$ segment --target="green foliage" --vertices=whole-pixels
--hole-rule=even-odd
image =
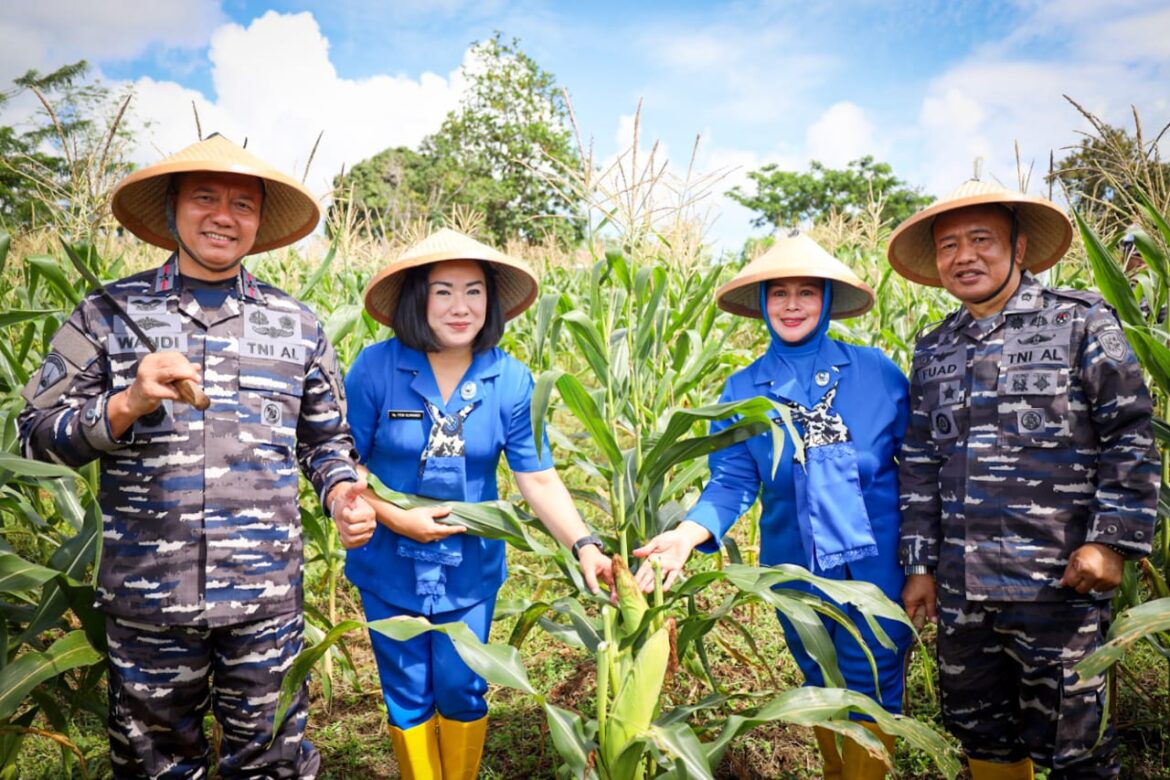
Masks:
[[[850,162],[844,170],[828,168],[818,161],[811,161],[808,172],[800,173],[782,170],[775,164],[767,164],[757,171],[748,172],[748,176],[755,184],[755,193],[749,193],[736,186],[726,194],[734,200],[758,213],[752,224],[757,227],[793,227],[801,224],[818,222],[833,212],[848,215],[864,212],[871,203],[880,204],[880,220],[886,224],[895,224],[910,216],[931,202],[933,198],[922,195],[893,174],[892,167],[868,155]]]
[[[1123,260],[1113,253],[1078,209],[1073,213],[1100,291],[1117,312],[1130,342],[1150,381],[1151,389],[1159,403],[1156,411],[1155,434],[1161,446],[1163,484],[1151,557],[1139,565],[1129,561],[1114,604],[1120,615],[1111,627],[1107,644],[1077,666],[1082,674],[1098,673],[1121,660],[1126,650],[1136,641],[1143,640],[1170,664],[1170,622],[1166,619],[1170,601],[1170,504],[1167,499],[1166,477],[1170,474],[1170,365],[1170,334],[1166,333],[1164,318],[1170,294],[1170,215],[1161,212],[1144,190],[1135,186],[1131,196],[1142,212],[1142,217],[1156,227],[1155,237],[1139,234],[1136,244],[1145,266],[1132,287],[1124,272]]]
[[[13,127],[0,127],[0,216],[15,228],[53,226],[69,237],[88,237],[111,222],[108,204],[113,185],[130,170],[125,156],[133,135],[123,123],[131,98],[130,90],[115,96],[100,82],[87,82],[88,64],[82,60],[43,75],[32,69],[14,81],[15,88],[0,95],[0,104],[23,92],[32,93],[40,103],[36,127],[19,135]]]
[[[513,43],[504,43],[499,33],[472,48],[472,60],[462,71],[469,86],[459,106],[450,113],[438,131],[424,139],[417,152],[401,147],[388,149],[361,163],[333,182],[339,196],[331,210],[331,223],[337,224],[346,209],[352,209],[361,228],[376,235],[391,236],[418,220],[433,225],[460,207],[482,214],[485,234],[500,247],[519,237],[533,244],[550,234],[565,246],[580,240],[584,228],[580,205],[555,182],[564,169],[574,170],[581,165],[567,126],[567,108],[554,78]]]
[[[1093,128],[1093,132],[1084,134],[1080,142],[1055,164],[1047,180],[1062,187],[1070,204],[1104,237],[1113,240],[1128,231],[1130,224],[1144,220],[1143,198],[1159,213],[1170,213],[1170,164],[1162,161],[1158,143],[1166,131],[1166,127],[1151,141],[1146,140],[1138,114],[1134,111],[1134,132],[1104,122],[1070,99]]]
[[[73,306],[77,290],[65,280],[65,267],[57,257],[26,258],[21,266],[0,272],[0,296],[12,307],[0,321],[0,525],[0,611],[3,615],[3,650],[0,659],[0,776],[11,776],[30,733],[62,745],[62,776],[70,774],[81,753],[67,735],[77,710],[100,711],[105,647],[104,618],[92,608],[95,593],[89,579],[100,543],[101,512],[96,499],[96,468],[91,465],[77,472],[59,465],[24,460],[16,451],[16,417],[24,405],[20,390],[42,359],[51,335]],[[0,233],[0,270],[7,267],[8,236]],[[46,728],[29,728],[37,717],[46,721]]]

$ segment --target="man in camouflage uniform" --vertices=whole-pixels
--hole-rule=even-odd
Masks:
[[[1050,778],[1114,778],[1119,773],[1112,727],[1098,740],[1103,718],[1104,677],[1080,679],[1071,668],[1100,645],[1110,620],[1110,593],[1120,580],[1124,559],[1138,559],[1150,551],[1158,486],[1158,458],[1151,431],[1151,399],[1118,322],[1097,293],[1047,288],[1031,274],[1052,266],[1066,252],[1072,233],[1068,218],[1052,203],[975,180],[901,224],[891,239],[888,258],[896,270],[913,281],[946,288],[963,306],[919,339],[911,370],[911,418],[902,449],[900,472],[903,520],[900,558],[909,576],[902,596],[911,618],[939,620],[938,649],[944,721],[967,750],[973,778],[1032,778],[1033,760],[1053,768]]]
[[[308,692],[303,688],[274,740],[272,725],[279,684],[302,646],[302,550],[297,463],[355,545],[373,532],[373,512],[362,498],[345,417],[343,389],[332,347],[314,313],[284,292],[256,280],[240,263],[244,255],[290,244],[313,230],[320,216],[315,200],[303,187],[220,136],[213,136],[123,180],[112,197],[114,213],[125,227],[152,244],[176,250],[161,267],[109,284],[108,293],[161,350],[150,353],[106,298],[91,293],[53,337],[51,353],[26,387],[19,427],[25,455],[75,466],[100,460],[104,547],[98,575],[97,606],[106,613],[109,665],[109,731],[115,777],[196,778],[208,776],[209,748],[202,725],[209,705],[223,729],[220,770],[223,777],[313,778],[321,759],[303,736]],[[183,402],[176,382],[202,382],[211,404],[204,412]]]

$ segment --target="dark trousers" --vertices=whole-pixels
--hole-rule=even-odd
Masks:
[[[155,625],[107,615],[106,627],[109,644],[109,737],[115,778],[188,779],[209,777],[209,747],[202,723],[210,708],[223,731],[219,770],[223,778],[315,778],[320,762],[319,753],[302,738],[307,717],[308,691],[305,685],[294,700],[274,741],[271,731],[281,682],[303,645],[303,617],[300,612],[217,628]]]
[[[960,596],[940,593],[940,626],[938,648],[943,716],[948,729],[958,738],[969,756],[986,761],[1013,762],[1027,757],[1054,770],[1049,778],[1117,778],[1120,769],[1115,753],[1116,738],[1111,723],[1101,733],[1105,712],[1105,679],[1103,675],[1081,680],[1072,667],[1101,645],[1110,620],[1110,605],[1106,601],[1019,603],[968,601]]]

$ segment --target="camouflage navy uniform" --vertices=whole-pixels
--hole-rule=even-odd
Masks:
[[[131,385],[146,349],[98,294],[85,298],[53,338],[51,353],[24,391],[27,406],[18,420],[25,455],[75,466],[100,458],[104,548],[98,575],[97,606],[106,613],[110,653],[111,747],[115,771],[132,776],[205,777],[207,760],[176,759],[185,740],[207,753],[201,724],[208,705],[207,676],[215,676],[211,704],[224,731],[222,772],[226,778],[263,764],[266,777],[301,777],[314,775],[319,756],[301,741],[308,699],[304,691],[272,748],[267,748],[277,689],[302,641],[302,541],[298,497],[298,465],[323,499],[337,482],[356,479],[336,357],[320,323],[306,306],[241,269],[233,293],[215,310],[203,310],[194,294],[179,283],[176,255],[160,268],[110,284],[108,289],[160,349],[179,351],[202,369],[203,386],[212,403],[205,412],[167,400],[157,413],[140,418],[120,439],[112,437],[105,408],[110,396]]]
[[[1109,593],[1080,594],[1059,584],[1071,553],[1086,543],[1102,543],[1133,559],[1149,553],[1158,491],[1158,459],[1151,430],[1151,402],[1138,365],[1113,314],[1095,293],[1047,289],[1027,273],[1003,311],[981,322],[963,308],[918,341],[911,376],[911,418],[902,451],[900,474],[903,516],[900,562],[936,573],[940,612],[939,656],[945,720],[972,758],[1008,763],[1028,756],[1056,770],[1052,777],[1116,777],[1112,729],[1097,746],[1104,689],[1104,677],[1079,681],[1071,666],[1098,647],[1109,624]]]

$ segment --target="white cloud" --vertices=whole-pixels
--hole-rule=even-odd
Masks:
[[[0,83],[5,85],[31,68],[46,72],[83,58],[91,61],[135,58],[153,46],[197,48],[204,46],[212,30],[226,20],[219,3],[206,0],[185,0],[181,2],[143,2],[136,0],[34,0],[30,2],[4,3],[0,17]]]
[[[1030,193],[1048,195],[1044,177],[1052,154],[1058,161],[1092,126],[1063,95],[1067,95],[1105,122],[1133,131],[1132,106],[1139,108],[1146,128],[1161,128],[1170,117],[1170,99],[1164,87],[1170,77],[1170,39],[1163,32],[1170,27],[1170,9],[1148,0],[1128,0],[1108,5],[1082,0],[1025,4],[1026,15],[1013,35],[986,45],[929,81],[922,99],[913,171],[931,194],[944,194],[972,175],[973,158],[983,157],[985,174],[1013,187],[1030,172]],[[1021,150],[1018,171],[1015,145]]]
[[[136,82],[138,115],[155,123],[141,138],[135,158],[144,164],[196,141],[191,101],[197,104],[204,134],[217,131],[240,143],[247,137],[250,150],[287,173],[301,178],[317,135],[324,131],[307,179],[308,186],[319,195],[328,193],[334,175],[392,145],[416,146],[424,136],[436,130],[448,112],[456,105],[463,83],[456,73],[446,77],[425,73],[416,79],[381,75],[356,81],[339,77],[329,58],[329,44],[311,14],[284,15],[269,11],[246,27],[228,23],[214,32],[209,51],[215,95],[212,100],[173,84],[145,79]]]
[[[825,111],[806,131],[806,147],[809,157],[819,161],[831,168],[843,168],[850,162],[866,155],[882,158],[882,151],[875,141],[873,124],[869,120],[864,109],[852,102],[844,101],[835,104]]]

